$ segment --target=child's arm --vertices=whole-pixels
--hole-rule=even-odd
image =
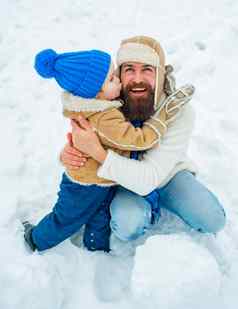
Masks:
[[[167,123],[173,120],[176,115],[179,111],[181,106],[188,102],[192,98],[193,90],[189,85],[181,88],[165,99],[159,109],[149,120],[145,121],[142,128],[135,128],[130,122],[126,120],[123,114],[116,108],[109,108],[103,111],[95,113],[88,117],[91,124],[99,136],[103,144],[111,147],[123,150],[131,150],[140,151],[150,149],[156,144],[160,142],[161,138],[167,130]],[[78,101],[83,99],[71,95],[71,103],[74,104],[79,103]],[[64,109],[64,116],[72,118],[72,112],[67,113]],[[111,103],[106,101],[106,105]],[[115,106],[116,101],[113,101]]]
[[[84,99],[65,92],[62,94],[63,110],[64,117],[76,119],[78,115],[84,108],[83,116],[86,116],[99,136],[103,145],[123,150],[145,150],[150,148],[154,145],[159,142],[161,135],[166,131],[167,127],[164,123],[155,119],[151,119],[145,122],[143,128],[135,128],[130,122],[126,121],[124,116],[117,108],[121,106],[120,101],[110,101],[95,99]]]
[[[153,146],[160,141],[161,136],[163,136],[167,129],[167,127],[165,123],[161,121],[162,116],[158,117],[154,117],[145,122],[142,128],[135,128],[131,123],[127,121],[122,113],[116,108],[113,108],[96,114],[90,118],[90,122],[99,136],[103,144],[111,147],[123,150],[134,150],[140,151],[144,150],[149,149]],[[163,115],[165,121],[165,115],[163,111],[162,111],[161,115]]]
[[[124,150],[145,150],[151,148],[157,143],[159,143],[161,139],[167,130],[167,124],[171,122],[176,118],[182,107],[190,101],[194,92],[194,87],[191,85],[185,85],[175,91],[162,102],[162,104],[154,115],[148,120],[144,124],[142,128],[135,128],[130,122],[126,121],[124,115],[119,110],[115,109],[107,110],[97,115],[97,119],[92,119],[92,123],[104,144],[112,147]]]

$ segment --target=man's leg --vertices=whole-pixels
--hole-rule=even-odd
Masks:
[[[150,228],[151,224],[151,205],[143,197],[136,194],[121,187],[118,190],[111,204],[110,208],[111,216],[111,220],[110,224],[113,234],[122,241],[129,241],[136,240],[140,236],[144,234]]]
[[[229,272],[230,265],[228,256],[222,245],[217,237],[216,233],[220,231],[224,227],[226,219],[224,209],[216,197],[190,173],[187,171],[181,171],[165,186],[158,190],[160,197],[160,206],[166,208],[179,216],[191,227],[196,231],[201,232],[200,234],[196,233],[193,239],[199,241],[199,243],[204,245],[211,253],[216,260],[222,273]]]
[[[193,174],[187,171],[181,171],[172,178],[168,184],[158,190],[160,198],[159,202],[161,207],[163,207],[171,211],[183,219],[189,226],[198,231],[205,233],[216,233],[224,227],[225,223],[225,213],[222,206],[214,194],[207,189],[204,185],[199,182]]]
[[[191,227],[198,231],[206,233],[216,233],[224,227],[225,223],[225,213],[223,207],[213,193],[209,191],[206,187],[199,182],[193,174],[187,171],[181,171],[172,178],[168,184],[158,190],[159,196],[159,205],[171,211],[183,219]],[[114,236],[123,242],[135,240],[151,228],[151,208],[149,203],[142,197],[121,187],[116,195],[111,204],[111,223],[110,223],[112,232]]]
[[[110,207],[111,217],[111,221],[110,225],[112,231],[110,239],[110,254],[105,254],[100,256],[96,269],[94,282],[97,296],[104,301],[110,301],[118,299],[130,291],[131,276],[133,270],[136,245],[135,240],[145,233],[151,224],[151,205],[142,197],[121,187],[119,187]]]
[[[121,188],[116,195],[111,204],[111,229],[112,231],[110,243],[111,253],[111,264],[108,260],[104,265],[108,265],[108,272],[104,267],[102,275],[100,268],[96,277],[98,279],[97,284],[99,293],[104,300],[110,299],[110,295],[114,294],[114,298],[119,297],[122,292],[129,289],[136,247],[138,243],[136,240],[151,228],[151,206],[144,198],[125,189]],[[224,227],[225,221],[225,214],[223,208],[215,196],[193,176],[190,172],[184,171],[177,173],[167,185],[162,188],[158,189],[159,197],[159,205],[173,212],[180,217],[193,228],[201,232],[208,233],[216,233]],[[104,279],[110,282],[110,278],[114,279],[111,284],[103,285]],[[110,294],[108,286],[112,289]],[[110,259],[110,255],[105,258]],[[116,280],[118,274],[119,280]],[[113,283],[119,283],[114,286]]]

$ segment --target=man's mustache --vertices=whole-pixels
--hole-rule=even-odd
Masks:
[[[152,88],[148,83],[142,82],[137,83],[135,82],[131,82],[133,83],[128,83],[128,84],[125,88],[126,91],[130,91],[134,89],[135,88],[145,88],[147,90],[152,90]]]

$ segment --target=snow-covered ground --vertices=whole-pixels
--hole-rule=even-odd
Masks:
[[[65,1],[1,0],[0,21],[0,124],[1,140],[0,163],[1,212],[0,221],[0,309],[25,309],[126,308],[162,308],[166,309],[199,308],[236,309],[238,301],[237,289],[238,277],[238,193],[237,189],[238,169],[237,75],[238,25],[238,2],[234,0],[182,0],[178,1],[140,0],[121,1],[77,0]],[[95,266],[100,253],[91,253],[73,246],[67,241],[57,247],[42,254],[28,252],[22,240],[23,234],[20,220],[26,216],[35,222],[48,211],[54,202],[62,169],[58,162],[58,154],[65,141],[68,123],[62,116],[58,89],[54,82],[42,80],[35,72],[32,65],[35,53],[44,48],[53,48],[58,51],[97,48],[105,49],[115,55],[121,39],[138,34],[145,34],[159,39],[166,50],[168,62],[174,64],[178,84],[191,81],[197,90],[193,103],[197,113],[197,121],[189,152],[200,169],[199,178],[220,197],[227,213],[227,226],[217,237],[215,242],[211,238],[197,234],[172,215],[164,212],[159,235],[152,236],[143,246],[138,248],[133,276],[132,293],[125,299],[113,304],[105,304],[98,301],[95,296],[92,282]]]

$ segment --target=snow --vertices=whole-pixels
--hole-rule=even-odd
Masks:
[[[1,117],[0,128],[2,145],[0,155],[1,214],[0,219],[0,262],[1,266],[0,281],[0,308],[8,309],[17,308],[26,309],[51,308],[58,309],[89,308],[164,308],[168,309],[199,308],[235,309],[237,305],[238,259],[238,214],[237,207],[238,201],[237,184],[238,174],[237,153],[238,149],[237,92],[238,2],[234,0],[166,1],[150,0],[113,1],[85,0],[60,1],[2,0],[0,15],[0,107]],[[54,82],[39,79],[32,66],[34,56],[40,49],[51,48],[60,51],[95,48],[104,49],[115,55],[121,39],[138,34],[149,35],[158,39],[166,49],[168,62],[174,65],[178,84],[192,82],[197,90],[193,102],[197,115],[197,121],[189,151],[190,155],[197,164],[200,171],[199,178],[221,199],[227,214],[227,224],[224,230],[214,238],[196,233],[172,215],[165,212],[161,224],[160,234],[150,238],[137,250],[131,294],[115,303],[102,303],[94,296],[93,277],[100,253],[91,253],[73,246],[68,240],[48,252],[31,254],[24,245],[22,227],[20,221],[26,217],[35,222],[48,212],[54,202],[62,169],[58,161],[58,154],[64,144],[66,132],[69,127],[67,120],[63,119],[59,99],[59,91]]]
[[[220,272],[217,264],[215,263],[214,258],[208,251],[201,246],[190,241],[186,235],[162,235],[158,236],[154,236],[147,241],[145,248],[140,248],[137,251],[137,260],[135,266],[133,281],[135,293],[140,298],[142,302],[151,302],[150,308],[160,307],[165,308],[188,308],[213,307],[219,295],[221,280]],[[156,252],[155,248],[160,248]]]

